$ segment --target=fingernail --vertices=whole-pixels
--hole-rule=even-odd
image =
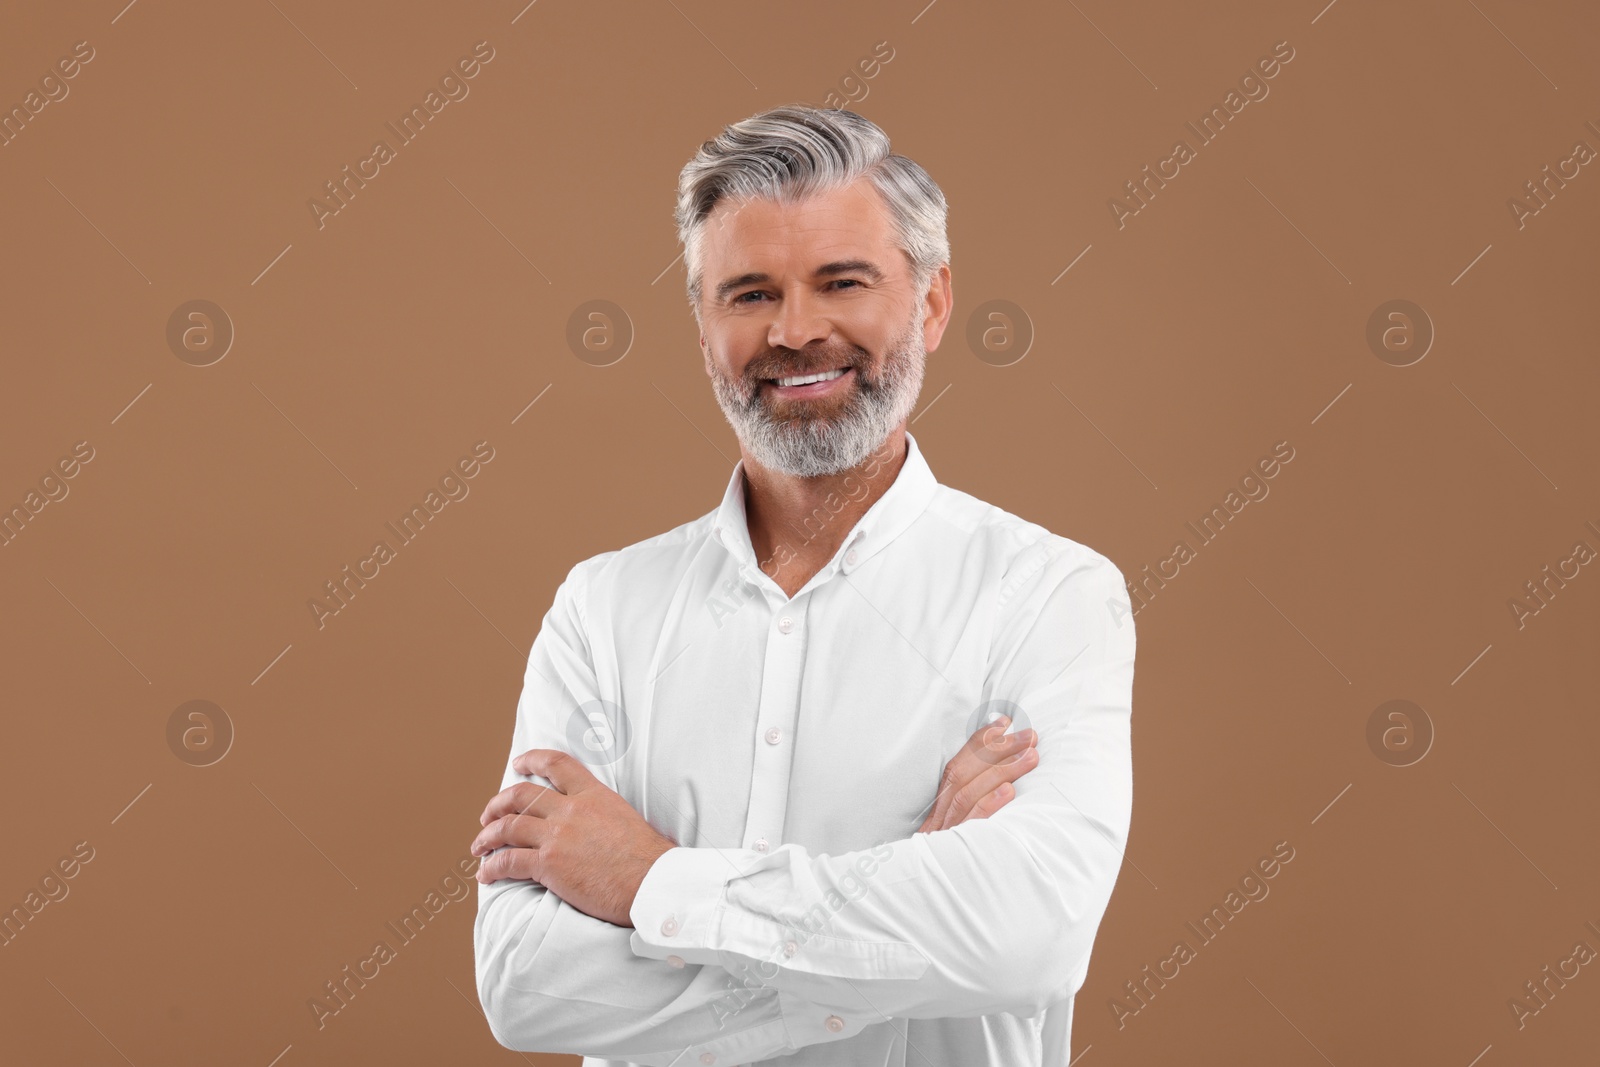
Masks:
[[[995,720],[996,725],[1003,727],[1009,726],[1011,722],[1010,718],[1006,716],[1001,716]]]

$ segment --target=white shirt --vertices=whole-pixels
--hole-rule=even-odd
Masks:
[[[937,482],[910,434],[906,459],[894,482],[853,527],[833,558],[791,599],[758,566],[746,523],[741,459],[716,510],[666,533],[577,563],[559,587],[531,650],[502,786],[548,780],[511,771],[508,759],[536,746],[570,751],[678,846],[648,871],[624,928],[587,916],[534,882],[506,880],[480,886],[475,945],[478,992],[494,1037],[513,1050],[584,1054],[583,1067],[772,1063],[792,1067],[1067,1066],[1073,996],[1085,981],[1093,940],[1117,878],[1131,815],[1130,721],[1136,638],[1123,576],[1104,555]],[[1039,764],[1018,780],[1016,796],[993,816],[932,833],[915,833],[932,806],[944,767],[979,726],[1003,713],[1038,732]]]

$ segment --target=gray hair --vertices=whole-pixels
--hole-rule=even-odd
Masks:
[[[817,192],[832,191],[865,176],[886,202],[898,244],[910,263],[917,295],[924,296],[935,271],[950,259],[946,200],[940,188],[917,162],[891,152],[889,138],[877,124],[852,111],[793,104],[770,109],[727,126],[719,136],[704,142],[679,175],[675,220],[688,274],[687,295],[697,317],[702,290],[701,242],[706,219],[720,201],[761,197],[791,203]]]

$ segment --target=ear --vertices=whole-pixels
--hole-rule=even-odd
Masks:
[[[930,280],[930,285],[926,295],[923,319],[924,342],[926,350],[931,353],[937,349],[946,330],[953,310],[953,298],[951,272],[948,264],[941,264]]]

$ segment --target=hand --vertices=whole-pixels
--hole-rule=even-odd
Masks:
[[[475,877],[484,884],[507,878],[535,881],[583,913],[631,929],[630,910],[645,875],[657,858],[677,844],[659,833],[617,793],[600,782],[576,757],[554,749],[533,749],[516,757],[511,765],[518,773],[544,776],[555,788],[524,781],[507,787],[491,800],[479,819],[484,828],[473,842],[472,854],[484,856]]]
[[[918,829],[919,833],[951,828],[969,819],[987,818],[1015,796],[1014,781],[1038,764],[1037,733],[1030,728],[1008,735],[1002,733],[1011,720],[1003,717],[977,730],[957,754],[946,765],[933,810]]]

